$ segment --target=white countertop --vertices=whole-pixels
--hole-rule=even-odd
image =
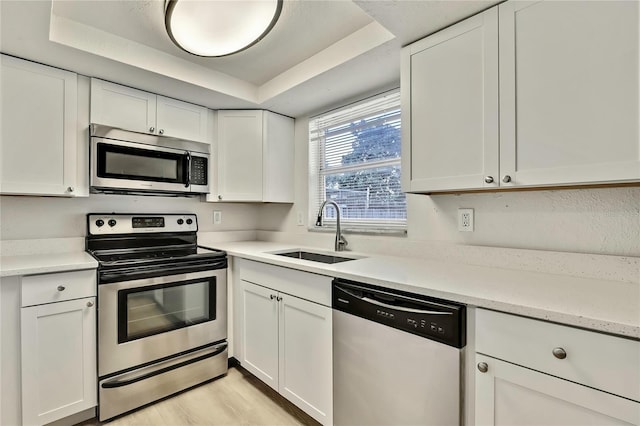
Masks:
[[[89,269],[94,269],[98,267],[98,262],[91,256],[83,251],[60,253],[36,254],[30,255],[0,256],[0,277],[7,277],[11,276],[39,274]]]
[[[426,259],[385,256],[348,252],[332,254],[347,256],[363,256],[363,258],[336,264],[325,264],[280,256],[270,253],[290,249],[305,248],[288,244],[253,241],[216,243],[210,246],[227,251],[229,255],[318,274],[364,282],[460,302],[471,305],[640,339],[640,283],[583,278],[554,274],[460,264]],[[320,251],[314,248],[307,248],[312,251]]]

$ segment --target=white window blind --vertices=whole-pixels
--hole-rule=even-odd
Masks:
[[[341,221],[345,229],[360,230],[404,230],[406,226],[406,200],[400,184],[401,115],[399,90],[395,90],[312,118],[309,123],[310,197],[310,214],[314,225],[320,205],[329,198],[341,206]],[[326,205],[323,226],[335,227],[336,214],[332,205]]]

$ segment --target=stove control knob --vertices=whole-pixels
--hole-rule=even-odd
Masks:
[[[104,221],[101,219],[97,219],[95,223],[97,227],[102,227],[104,225]]]
[[[190,225],[193,223],[193,220],[191,219],[187,219],[186,222],[189,226]]]
[[[115,226],[117,222],[115,221],[117,220],[111,219],[108,221],[108,225],[111,227]]]
[[[182,225],[184,222],[184,220],[182,219],[178,219],[177,222],[178,225]]]

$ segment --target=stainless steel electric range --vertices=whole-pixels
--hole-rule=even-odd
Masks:
[[[226,373],[227,369],[227,257],[225,252],[197,246],[197,216],[192,214],[88,214],[86,248],[98,261],[98,342],[99,420],[104,421]]]

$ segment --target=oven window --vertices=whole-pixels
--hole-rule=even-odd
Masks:
[[[208,277],[204,279],[178,282],[134,289],[122,290],[118,292],[118,342],[121,343],[209,321],[215,320],[216,295],[216,277]]]
[[[103,143],[97,143],[97,175],[104,178],[108,178],[176,183],[184,183],[186,174],[186,156],[181,154],[122,146]]]

